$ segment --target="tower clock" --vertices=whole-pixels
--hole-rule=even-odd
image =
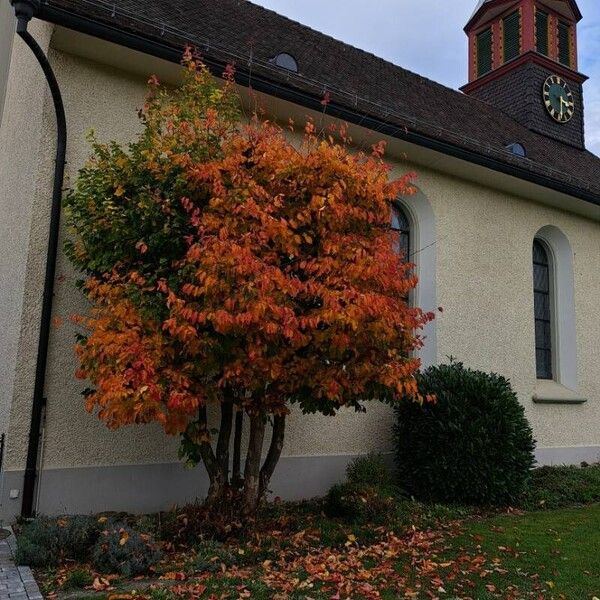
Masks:
[[[587,77],[578,71],[577,48],[577,25],[582,16],[575,0],[480,0],[465,29],[469,39],[469,83],[462,87],[462,91],[498,108],[532,131],[581,149],[585,148],[584,137],[583,84]]]

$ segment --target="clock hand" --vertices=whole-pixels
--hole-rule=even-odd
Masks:
[[[561,106],[563,104],[568,107],[572,106],[570,102],[566,100],[561,96],[560,99]]]

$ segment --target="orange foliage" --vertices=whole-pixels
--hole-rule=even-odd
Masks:
[[[411,195],[413,174],[391,181],[389,168],[383,160],[384,144],[377,144],[370,155],[349,150],[345,127],[332,136],[319,136],[315,124],[309,121],[301,144],[293,145],[279,126],[254,118],[249,124],[230,127],[220,114],[218,101],[202,114],[188,114],[177,100],[166,101],[153,90],[145,109],[146,134],[134,156],[120,155],[115,168],[123,179],[111,183],[114,199],[109,217],[96,207],[94,216],[103,227],[118,210],[145,210],[129,178],[143,179],[152,190],[152,208],[159,207],[166,224],[175,214],[185,231],[183,252],[169,257],[166,269],[151,262],[162,253],[150,236],[132,241],[133,252],[114,263],[111,274],[91,273],[84,290],[94,305],[91,315],[80,320],[90,334],[78,347],[80,377],[90,379],[96,388],[87,395],[87,410],[99,409],[99,416],[110,427],[157,421],[171,434],[184,431],[201,406],[221,401],[223,389],[233,390],[245,410],[285,415],[291,403],[299,403],[303,411],[333,414],[343,405],[362,410],[369,399],[394,403],[407,396],[420,401],[413,375],[420,365],[413,352],[423,344],[418,332],[432,317],[404,300],[417,283],[410,264],[396,252],[397,242],[389,226],[391,205],[397,197]],[[188,71],[206,87],[207,74],[188,58]],[[105,171],[112,155],[99,160],[95,168]],[[76,244],[77,259],[85,264],[83,245]],[[195,151],[201,141],[207,152]],[[215,95],[232,93],[227,87]]]

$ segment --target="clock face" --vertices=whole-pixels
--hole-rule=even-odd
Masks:
[[[555,75],[551,75],[545,82],[543,88],[543,97],[546,108],[553,119],[560,123],[565,123],[571,120],[574,114],[575,110],[574,98],[568,85],[563,79]]]

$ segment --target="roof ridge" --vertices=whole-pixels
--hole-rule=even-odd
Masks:
[[[421,80],[435,84],[435,85],[464,97],[468,97],[461,91],[444,84],[411,70],[388,59],[382,57],[368,50],[366,50],[348,42],[337,38],[330,34],[318,30],[312,27],[278,12],[272,9],[261,5],[251,0],[239,0],[237,1],[249,4],[267,13],[270,13],[295,25],[299,26],[319,35],[328,38],[336,43],[352,49],[377,60],[385,64],[410,74],[421,79]]]

